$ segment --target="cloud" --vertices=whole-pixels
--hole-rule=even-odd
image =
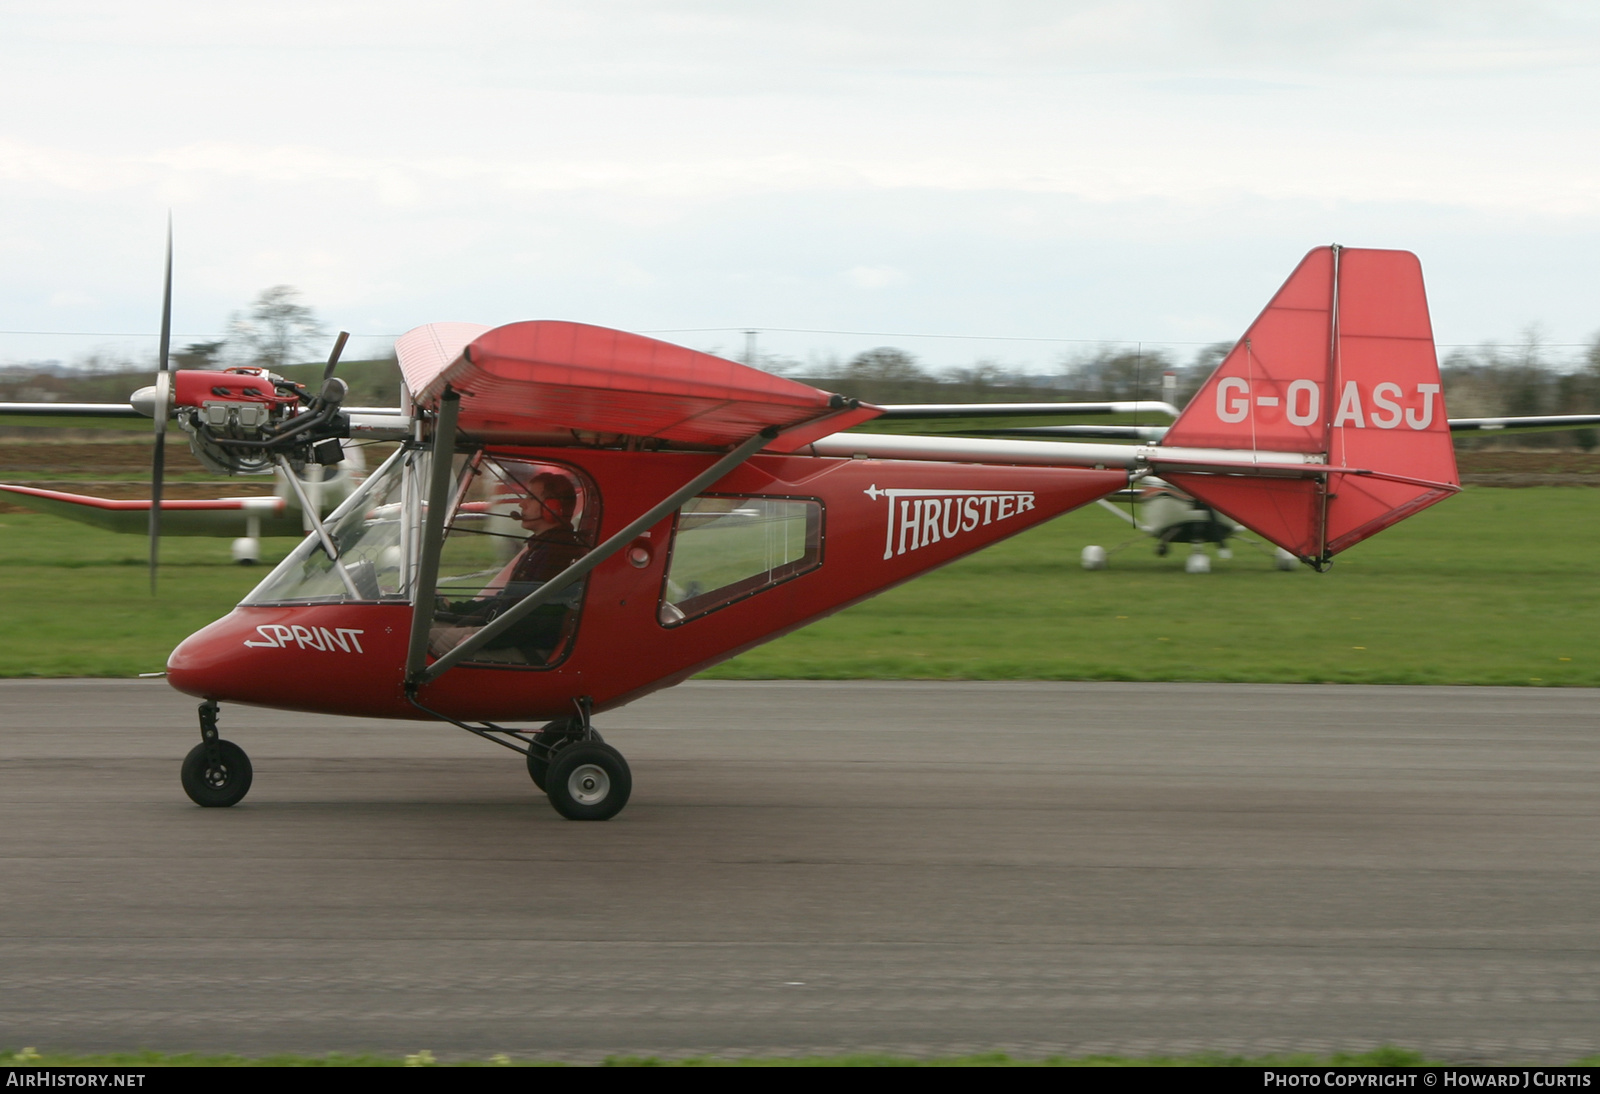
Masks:
[[[57,290],[86,329],[128,329],[148,315],[152,247],[170,206],[177,216],[183,305],[221,318],[267,284],[296,283],[322,308],[353,308],[401,329],[432,318],[520,318],[529,310],[659,327],[720,323],[935,330],[948,327],[1096,337],[1225,337],[1284,265],[1318,241],[1433,249],[1423,255],[1484,338],[1544,316],[1557,330],[1591,329],[1597,320],[1580,287],[1600,279],[1597,117],[1600,10],[1588,3],[1376,2],[1318,6],[1233,0],[1010,0],[1002,3],[812,0],[765,8],[731,0],[614,0],[438,5],[411,0],[213,4],[156,0],[139,8],[68,0],[11,4],[0,18],[0,199],[12,212],[0,240],[19,261],[0,276],[0,306],[21,330]]]
[[[858,266],[847,270],[843,276],[846,282],[858,289],[877,290],[904,284],[908,279],[904,271],[888,266]]]

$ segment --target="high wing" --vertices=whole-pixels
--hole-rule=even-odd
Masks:
[[[564,321],[530,321],[488,329],[469,324],[433,324],[408,332],[395,345],[407,386],[419,407],[435,412],[446,387],[461,396],[458,427],[467,436],[520,444],[565,442],[576,433],[633,438],[663,446],[720,447],[741,442],[772,426],[782,432],[766,451],[792,451],[810,441],[876,417],[877,408],[707,354],[636,334]]]

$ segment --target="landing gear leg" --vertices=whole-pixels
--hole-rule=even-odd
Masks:
[[[577,718],[562,718],[548,723],[532,737],[527,753],[527,766],[531,779],[541,791],[546,790],[547,774],[557,752],[571,744],[586,740],[604,743],[600,735],[591,725],[586,735],[581,721]]]
[[[468,732],[525,755],[528,771],[535,784],[548,795],[554,809],[566,818],[576,820],[607,820],[622,810],[631,794],[631,771],[617,749],[605,744],[590,722],[592,703],[588,696],[575,700],[576,715],[551,721],[533,735],[484,722],[476,726],[455,719],[419,704],[413,695],[411,701],[419,709]]]
[[[217,727],[218,703],[209,699],[198,707],[202,741],[187,754],[181,768],[181,783],[188,796],[201,807],[229,807],[243,799],[250,788],[253,777],[251,763],[243,750],[233,743],[220,738]]]
[[[620,752],[602,741],[590,722],[590,703],[586,697],[577,701],[578,715],[547,727],[535,739],[535,746],[529,750],[529,769],[535,780],[547,794],[553,808],[565,818],[575,820],[606,820],[616,815],[626,804],[631,793],[631,772]],[[539,751],[538,740],[560,723],[566,740],[546,753],[543,783],[535,772],[535,753]]]

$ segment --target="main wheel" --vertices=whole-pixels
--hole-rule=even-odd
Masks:
[[[577,736],[577,729],[573,725],[573,720],[564,718],[549,723],[534,736],[535,744],[542,747],[531,748],[527,754],[527,767],[531,779],[541,791],[546,790],[546,777],[555,751]],[[597,742],[603,742],[598,732],[591,729],[590,738]]]
[[[226,740],[216,741],[219,762],[213,763],[208,756],[207,744],[197,744],[186,756],[181,767],[181,781],[184,790],[195,803],[203,807],[226,807],[234,805],[245,797],[252,783],[253,771],[249,758],[240,747]]]
[[[581,741],[565,747],[557,753],[549,768],[545,790],[553,807],[564,817],[575,820],[606,820],[616,815],[625,806],[631,793],[631,772],[625,760],[615,748],[595,741]]]

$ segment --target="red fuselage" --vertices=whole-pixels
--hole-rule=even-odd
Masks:
[[[678,625],[665,625],[660,614],[665,574],[673,546],[676,517],[664,519],[627,550],[603,562],[589,577],[574,640],[566,657],[550,667],[459,665],[423,687],[416,699],[430,709],[464,721],[538,720],[571,713],[573,700],[586,695],[600,711],[674,684],[724,659],[1128,485],[1125,471],[766,455],[754,457],[706,493],[816,500],[823,512],[820,566]],[[320,603],[241,607],[182,642],[168,661],[168,680],[176,689],[198,697],[303,711],[395,718],[426,718],[406,697],[403,678],[412,607],[403,603]],[[597,484],[602,505],[601,538],[612,535],[713,462],[715,455],[554,448],[498,450],[580,468]]]

